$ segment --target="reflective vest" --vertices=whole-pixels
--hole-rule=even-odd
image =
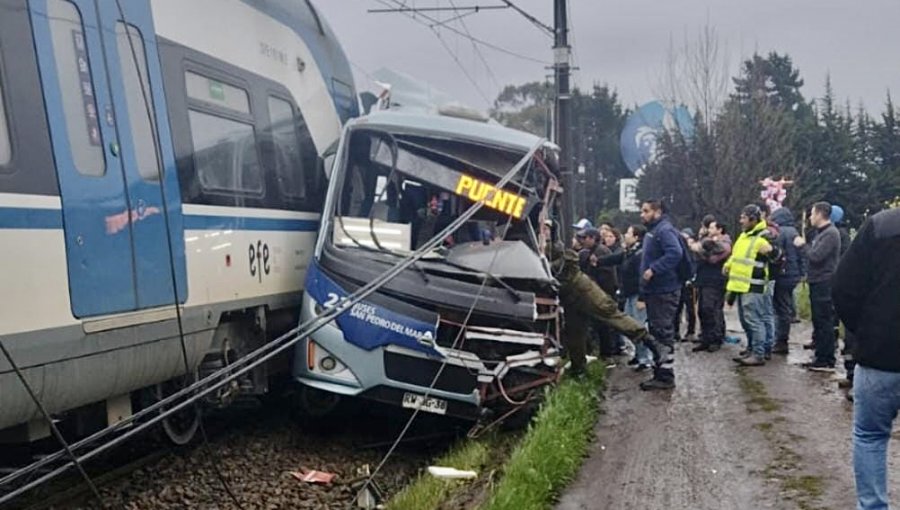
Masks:
[[[759,253],[760,246],[768,245],[768,241],[760,235],[767,229],[766,221],[760,221],[755,227],[748,232],[742,232],[733,247],[731,256],[725,265],[729,271],[727,291],[738,293],[763,293],[768,279],[768,266],[766,256]]]

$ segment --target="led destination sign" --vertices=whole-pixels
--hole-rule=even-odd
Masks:
[[[490,208],[510,215],[517,219],[521,219],[524,214],[526,202],[525,197],[497,188],[490,184],[479,180],[467,175],[462,174],[457,182],[455,189],[455,194],[466,197],[474,202],[481,202],[486,206]]]

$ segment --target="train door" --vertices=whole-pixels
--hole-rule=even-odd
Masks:
[[[103,3],[106,7],[99,12],[112,98],[116,115],[125,181],[132,212],[131,216],[137,308],[146,308],[174,303],[173,275],[176,279],[180,302],[184,301],[186,290],[183,221],[174,154],[167,118],[162,78],[149,0],[119,0]]]
[[[131,207],[127,199],[114,113],[104,62],[104,57],[93,0],[31,0],[29,5],[61,196],[68,268],[69,289],[73,314],[78,318],[134,310],[137,306],[131,231],[129,222]]]
[[[91,0],[31,0],[30,7],[61,192],[72,308],[75,317],[86,317],[153,307],[173,302],[172,279],[173,266],[179,285],[180,302],[186,293],[180,207],[168,126],[165,120],[158,57],[146,0],[96,4]],[[162,185],[167,187],[168,204],[163,204]],[[125,9],[124,23],[117,7]],[[95,5],[102,5],[104,10],[98,14]],[[154,130],[160,143],[154,142]],[[127,15],[133,10],[134,21]]]

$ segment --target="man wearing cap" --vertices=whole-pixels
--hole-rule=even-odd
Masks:
[[[581,219],[572,225],[576,233],[581,232],[589,228],[593,228],[593,224],[589,219],[585,218],[581,218]]]
[[[780,251],[767,238],[767,224],[763,217],[763,210],[757,204],[749,204],[743,208],[739,220],[742,231],[733,247],[732,254],[723,267],[723,273],[728,276],[726,290],[728,294],[727,301],[730,305],[737,302],[740,321],[747,336],[748,346],[753,352],[733,359],[743,366],[760,366],[765,364],[765,353],[771,349],[765,323],[767,315],[765,293],[770,279],[769,263],[780,256]]]

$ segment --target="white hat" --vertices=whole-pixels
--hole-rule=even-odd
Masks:
[[[593,227],[591,221],[586,218],[582,218],[571,226],[579,230],[582,230]]]

